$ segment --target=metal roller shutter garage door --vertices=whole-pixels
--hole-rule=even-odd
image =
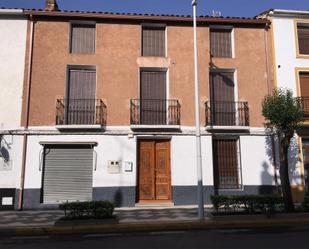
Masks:
[[[93,150],[92,146],[89,145],[85,146],[47,146],[44,150],[44,161],[43,184],[43,203],[54,203],[66,201],[83,201],[92,199],[92,185],[93,163]]]

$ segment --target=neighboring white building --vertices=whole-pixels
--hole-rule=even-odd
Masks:
[[[267,16],[271,22],[273,41],[273,62],[275,82],[275,86],[291,89],[296,97],[301,97],[305,112],[309,118],[309,11],[282,10],[278,9],[274,9],[266,12],[261,15],[263,17]],[[293,189],[294,199],[301,200],[305,191],[305,185],[308,189],[309,143],[309,119],[306,120],[294,143],[291,147],[291,160],[290,164],[291,170],[291,182]]]
[[[20,170],[22,154],[22,136],[9,135],[11,132],[20,128],[21,124],[22,100],[24,78],[27,28],[27,19],[24,15],[22,9],[0,9],[0,90],[0,133],[1,137],[0,172],[0,209],[12,209],[16,202],[16,189],[19,189]]]

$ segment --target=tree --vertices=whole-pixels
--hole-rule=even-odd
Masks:
[[[288,211],[294,211],[294,206],[290,184],[289,176],[288,159],[288,151],[291,140],[293,137],[295,132],[303,119],[303,111],[300,99],[293,97],[293,91],[280,88],[274,90],[272,95],[265,96],[262,105],[262,113],[266,120],[267,120],[266,127],[269,128],[278,136],[280,157],[280,177],[285,210]]]

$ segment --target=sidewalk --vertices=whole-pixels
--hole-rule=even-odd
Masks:
[[[240,215],[213,217],[210,209],[205,209],[205,219],[200,221],[197,217],[197,207],[188,207],[158,208],[145,208],[115,209],[116,219],[67,221],[63,222],[58,220],[63,216],[63,212],[58,210],[50,211],[19,211],[21,212],[12,211],[0,212],[0,235],[39,235],[62,234],[85,233],[104,233],[127,232],[135,232],[171,230],[211,229],[230,228],[248,228],[289,226],[300,225],[309,225],[309,213],[277,214],[268,219],[265,215]]]

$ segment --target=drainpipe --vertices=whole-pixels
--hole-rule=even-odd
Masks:
[[[269,64],[270,66],[269,59],[269,54],[271,54],[271,51],[269,51],[269,46],[268,41],[269,43],[268,37],[268,33],[267,33],[270,27],[269,28],[269,24],[266,24],[264,31],[264,40],[265,46],[266,68],[266,78],[267,82],[268,94],[271,94],[272,90],[270,85],[269,72]]]
[[[266,24],[264,32],[265,53],[266,57],[266,72],[267,82],[268,94],[271,94],[272,92],[272,87],[270,84],[269,73],[270,75],[269,69],[270,65],[269,60],[269,54],[271,54],[271,51],[269,51],[269,46],[268,42],[269,42],[267,31],[268,32],[270,27],[269,24]],[[271,142],[272,155],[273,159],[274,177],[275,184],[277,193],[280,193],[279,185],[278,183],[277,166],[277,161],[275,149],[275,134],[271,134],[270,136]]]
[[[23,208],[23,200],[24,192],[25,176],[26,162],[27,150],[27,146],[28,136],[26,133],[28,129],[29,123],[30,98],[31,84],[32,61],[33,53],[33,47],[34,27],[34,23],[32,13],[29,18],[30,22],[30,38],[29,45],[28,64],[27,79],[26,108],[25,106],[26,111],[25,115],[26,115],[24,131],[23,140],[22,162],[21,174],[20,187],[19,195],[18,210],[22,210]]]

